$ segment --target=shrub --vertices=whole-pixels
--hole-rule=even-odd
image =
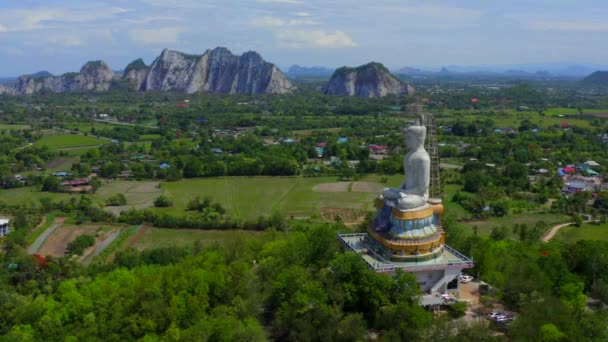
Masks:
[[[67,248],[69,253],[72,254],[76,254],[81,255],[84,251],[87,248],[91,246],[95,243],[95,239],[93,236],[87,235],[80,235],[75,239],[69,243],[68,242]]]
[[[125,205],[127,204],[127,200],[124,194],[120,193],[112,196],[108,198],[105,202],[106,206],[120,206]]]
[[[154,200],[154,206],[157,207],[169,207],[173,205],[172,201],[167,197],[163,195],[161,195]]]

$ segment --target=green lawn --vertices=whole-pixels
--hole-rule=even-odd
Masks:
[[[79,147],[90,146],[97,146],[110,143],[109,141],[98,139],[94,137],[89,136],[85,136],[73,134],[61,134],[57,135],[51,135],[45,136],[38,140],[33,144],[36,146],[41,146],[45,145],[52,149],[59,149]]]
[[[558,232],[554,239],[556,241],[562,242],[571,243],[575,242],[579,240],[595,240],[608,241],[608,223],[600,224],[584,223],[581,227],[577,228],[572,226],[564,227]]]
[[[199,241],[203,246],[215,243],[226,244],[236,243],[257,240],[262,240],[267,238],[269,234],[264,232],[257,232],[237,230],[201,230],[179,229],[149,228],[134,245],[135,248],[140,249],[168,247],[172,246],[183,247],[192,246],[195,241]]]

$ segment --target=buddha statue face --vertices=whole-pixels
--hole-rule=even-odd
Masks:
[[[426,134],[426,126],[411,126],[406,129],[406,134],[405,143],[406,147],[410,149],[410,150],[415,149],[421,146],[423,146]]]

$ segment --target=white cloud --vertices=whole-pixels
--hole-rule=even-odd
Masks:
[[[302,17],[309,17],[310,15],[310,13],[306,12],[298,12],[294,13],[295,16]]]
[[[143,17],[139,18],[127,19],[126,22],[136,24],[148,24],[153,22],[166,21],[178,21],[181,19],[177,17],[165,16],[150,16],[148,17]]]
[[[390,15],[399,15],[404,24],[410,24],[418,28],[436,28],[441,29],[467,27],[475,26],[482,17],[482,12],[474,9],[447,6],[433,5],[421,5],[410,3],[400,6],[375,6],[370,8],[370,10],[379,10]]]
[[[534,30],[551,31],[577,31],[600,32],[604,32],[608,31],[608,23],[579,22],[561,21],[527,21],[527,27]]]
[[[147,45],[170,44],[176,44],[179,35],[179,31],[177,28],[169,27],[164,28],[154,29],[134,29],[129,32],[129,36],[131,40],[139,44]]]
[[[258,3],[280,4],[302,4],[303,2],[299,0],[257,0]]]
[[[277,34],[280,44],[288,47],[297,48],[305,48],[309,47],[314,48],[341,48],[356,47],[357,45],[351,37],[345,33],[341,31],[328,32],[324,30],[314,30],[302,29],[298,30],[291,29],[287,30],[280,30]]]
[[[118,7],[102,8],[92,7],[94,8],[79,9],[43,8],[21,9],[11,9],[0,11],[0,19],[6,31],[18,32],[61,27],[73,23],[92,22],[101,20],[114,18],[118,15],[130,12],[130,10]]]
[[[396,6],[378,7],[386,11],[419,16],[432,17],[445,17],[443,18],[457,17],[463,19],[471,19],[469,20],[477,19],[482,15],[481,11],[465,8],[434,5],[419,5],[409,4],[405,6]]]
[[[296,26],[317,25],[320,23],[310,18],[305,18],[291,19],[287,20],[275,17],[269,16],[258,16],[260,17],[255,17],[251,20],[251,24],[253,27],[266,28],[275,28],[287,26]]]
[[[83,45],[83,40],[78,37],[71,35],[69,35],[65,36],[56,36],[48,37],[45,41],[54,45],[59,45],[67,47],[75,47]]]
[[[279,18],[268,16],[263,16],[261,17],[254,17],[251,21],[251,25],[255,27],[280,27],[285,25],[286,24],[285,20]]]
[[[172,9],[181,8],[191,9],[200,8],[215,8],[217,5],[204,2],[200,0],[181,0],[177,1],[173,0],[140,0],[144,3],[150,6],[167,7]]]

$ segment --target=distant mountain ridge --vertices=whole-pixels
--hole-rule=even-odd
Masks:
[[[287,72],[287,75],[294,78],[313,77],[327,77],[331,76],[335,69],[318,66],[306,67],[298,65],[292,65]]]
[[[32,77],[37,78],[54,77],[54,75],[49,72],[45,70],[44,71],[40,71],[30,75]]]
[[[226,48],[220,47],[211,50],[207,50],[201,55],[191,55],[166,49],[148,67],[141,58],[131,62],[124,70],[123,74],[115,73],[104,61],[91,61],[86,63],[78,73],[67,73],[60,76],[53,76],[49,73],[20,76],[13,86],[0,88],[0,92],[16,95],[26,95],[44,91],[56,92],[107,91],[125,82],[134,91],[154,91],[196,93],[200,92],[236,94],[277,94],[290,93],[296,89],[286,77],[274,64],[264,61],[257,52],[249,51],[240,56],[234,55]]]
[[[404,83],[391,74],[389,70],[381,63],[373,62],[356,67],[344,67],[337,69],[324,87],[323,92],[331,95],[354,96],[368,98],[382,97],[387,95],[412,94],[414,90],[410,85]]]
[[[608,86],[608,71],[596,71],[591,74],[585,78],[583,79],[582,83],[586,85],[599,86]]]

